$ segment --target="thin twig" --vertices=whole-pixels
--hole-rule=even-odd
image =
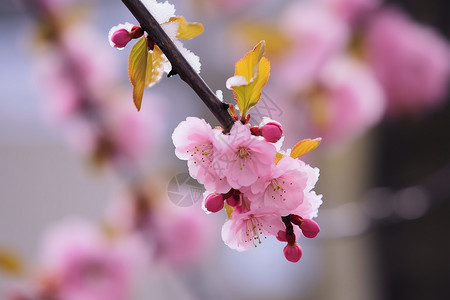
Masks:
[[[229,131],[235,121],[228,112],[229,105],[221,102],[214,93],[203,80],[195,71],[183,56],[152,15],[147,10],[140,0],[121,0],[139,22],[142,29],[147,32],[148,36],[162,51],[170,62],[174,71],[179,74],[180,78],[188,84],[196,93],[208,108],[214,115],[223,127],[225,132]]]

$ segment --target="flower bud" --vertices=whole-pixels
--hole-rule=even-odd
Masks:
[[[289,217],[290,217],[290,221],[294,224],[300,226],[303,224],[304,220],[303,218],[299,216],[294,214],[290,214]]]
[[[286,231],[284,231],[280,230],[279,232],[278,230],[277,237],[276,235],[277,240],[283,242],[287,242],[287,238]]]
[[[261,129],[257,126],[253,126],[251,127],[250,128],[251,134],[255,136],[261,136]]]
[[[224,208],[224,199],[222,194],[220,194],[212,193],[208,195],[205,200],[205,208],[210,212],[215,213],[219,211]]]
[[[136,39],[142,36],[143,36],[144,33],[142,29],[140,28],[142,27],[137,26],[133,26],[130,32],[131,37],[134,39]]]
[[[316,237],[319,232],[320,232],[320,228],[318,224],[314,221],[309,219],[303,219],[303,223],[300,226],[301,229],[304,236],[308,238],[312,238]]]
[[[283,133],[282,127],[280,123],[273,121],[272,121],[262,126],[261,131],[263,137],[269,142],[274,143],[276,142],[282,137]]]
[[[300,259],[302,255],[302,248],[296,243],[293,245],[286,245],[283,250],[283,253],[286,259],[291,262],[298,262]]]
[[[111,39],[112,42],[115,48],[124,48],[127,44],[132,38],[130,34],[126,29],[122,28],[122,29],[117,30],[112,34]]]
[[[234,195],[226,199],[227,204],[232,207],[234,207],[238,206],[240,202],[240,198],[239,195]]]

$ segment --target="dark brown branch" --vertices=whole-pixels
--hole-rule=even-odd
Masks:
[[[142,29],[148,33],[148,37],[158,45],[158,46],[166,56],[170,62],[174,71],[179,74],[180,78],[188,84],[196,93],[218,120],[226,132],[230,130],[234,122],[234,120],[228,112],[228,104],[222,103],[213,92],[196,72],[182,55],[172,41],[163,30],[160,25],[148,11],[140,0],[121,0],[139,22]]]

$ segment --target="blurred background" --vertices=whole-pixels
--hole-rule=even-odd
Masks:
[[[319,211],[320,235],[314,240],[300,240],[305,254],[296,265],[285,260],[282,245],[270,237],[259,247],[246,252],[231,251],[219,236],[226,213],[207,215],[201,210],[202,187],[188,179],[186,164],[175,157],[171,136],[173,129],[188,116],[202,117],[215,126],[217,122],[186,84],[177,77],[167,78],[145,92],[141,112],[135,112],[126,71],[131,42],[122,52],[108,45],[109,28],[123,22],[137,23],[121,1],[3,0],[0,4],[0,224],[0,299],[80,299],[303,299],[307,300],[450,299],[450,231],[450,111],[448,87],[450,73],[449,20],[450,2],[443,0],[318,0],[278,1],[173,0],[178,14],[205,25],[204,33],[184,45],[200,57],[203,77],[212,90],[223,90],[225,102],[233,103],[233,93],[225,88],[225,80],[234,74],[234,64],[260,40],[265,39],[272,73],[259,104],[253,109],[251,122],[258,123],[264,115],[284,123],[286,149],[304,138],[324,137],[322,145],[304,161],[322,170],[316,191],[323,195],[324,203]],[[65,292],[56,297],[53,291],[63,285]]]

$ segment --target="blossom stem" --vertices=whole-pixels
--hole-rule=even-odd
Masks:
[[[167,35],[155,19],[145,7],[140,0],[121,0],[138,21],[142,29],[147,32],[149,39],[155,42],[165,55],[172,65],[172,73],[178,74],[182,80],[186,82],[196,93],[221,124],[225,132],[229,132],[235,121],[228,112],[229,105],[220,101],[214,93],[199,75],[195,71],[180,52],[173,42]]]
[[[293,225],[292,224],[290,220],[290,215],[286,216],[282,216],[282,220],[286,227],[286,234],[289,235],[293,235],[294,233]]]

